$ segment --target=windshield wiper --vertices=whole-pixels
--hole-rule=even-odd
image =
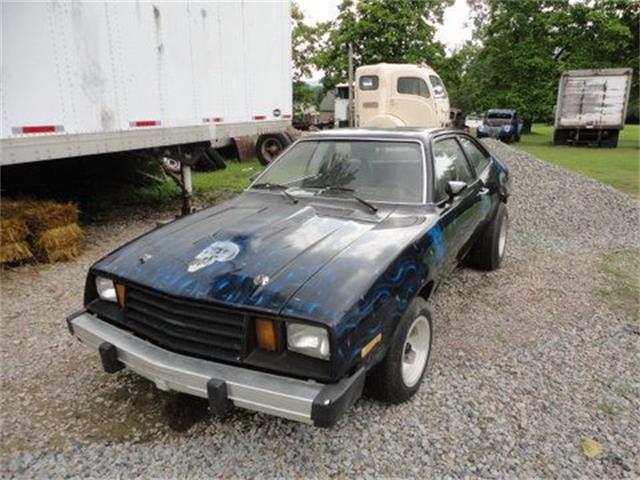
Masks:
[[[318,194],[322,194],[326,192],[342,192],[353,193],[351,197],[374,212],[378,212],[378,208],[370,202],[354,194],[355,190],[352,188],[340,186],[325,185],[314,187],[319,188],[322,190]]]
[[[290,187],[285,185],[274,183],[266,182],[264,183],[258,183],[252,186],[252,188],[272,190],[281,190],[281,193],[287,198],[294,204],[298,204],[299,200],[287,191]]]

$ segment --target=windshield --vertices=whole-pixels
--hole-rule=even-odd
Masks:
[[[487,118],[490,119],[511,119],[512,117],[512,113],[510,112],[501,112],[489,111],[487,114]]]
[[[267,184],[309,191],[319,195],[336,196],[352,194],[366,200],[395,202],[418,203],[423,202],[423,159],[420,144],[411,142],[359,141],[325,140],[313,141],[309,140],[297,143],[288,150],[257,179],[254,188]]]

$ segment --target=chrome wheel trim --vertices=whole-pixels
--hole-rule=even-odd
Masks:
[[[430,325],[427,319],[424,315],[420,315],[414,320],[409,329],[402,350],[402,361],[401,370],[403,383],[409,388],[415,386],[420,379],[425,368],[429,355],[431,340],[431,334]]]
[[[499,258],[502,258],[504,254],[506,244],[508,225],[508,217],[505,216],[502,221],[500,229],[498,247],[498,252]]]
[[[264,158],[267,158],[270,162],[274,160],[281,153],[283,149],[283,145],[278,139],[274,138],[269,138],[263,142],[261,146],[261,152]]]

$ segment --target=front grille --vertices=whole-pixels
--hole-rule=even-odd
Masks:
[[[149,291],[135,288],[127,288],[124,318],[125,325],[135,333],[151,342],[177,352],[198,356],[203,358],[236,361],[240,359],[244,350],[245,340],[245,314],[221,309],[187,300],[173,298]]]

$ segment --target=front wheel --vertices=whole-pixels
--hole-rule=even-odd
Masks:
[[[477,240],[469,255],[469,260],[472,265],[481,270],[494,270],[499,268],[505,253],[508,229],[508,212],[505,204],[500,202],[494,216],[486,226],[484,231]]]
[[[371,397],[381,401],[392,403],[401,403],[407,401],[417,392],[423,379],[426,368],[429,362],[432,342],[432,323],[431,316],[424,299],[417,297],[412,302],[400,321],[392,337],[389,349],[384,359],[369,372],[367,379],[367,392]]]

